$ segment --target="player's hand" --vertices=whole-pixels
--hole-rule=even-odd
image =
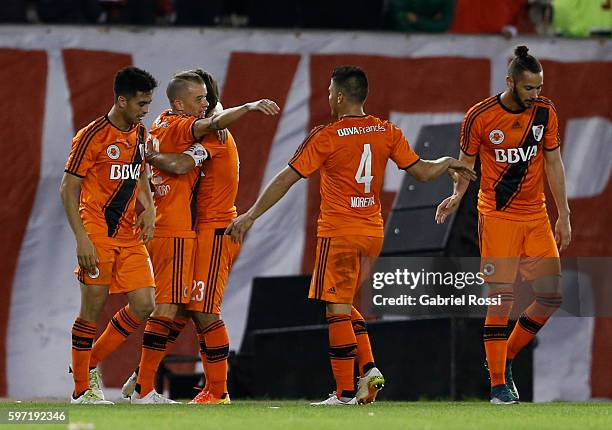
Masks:
[[[248,212],[239,216],[230,223],[225,232],[225,235],[230,235],[233,242],[238,243],[242,243],[244,239],[244,236],[254,223],[254,219],[249,216]]]
[[[156,215],[155,207],[152,206],[142,211],[139,215],[136,222],[133,227],[140,230],[137,236],[138,241],[142,240],[144,243],[148,243],[154,236],[155,223]]]
[[[567,216],[560,216],[557,221],[555,227],[555,240],[557,244],[558,248],[560,252],[564,251],[569,245],[571,241],[571,225],[569,215]]]
[[[150,159],[154,158],[157,153],[155,150],[152,140],[147,140],[145,144],[145,159]]]
[[[454,172],[459,176],[467,180],[473,181],[477,179],[476,172],[470,167],[466,164],[458,160],[451,158],[448,170],[452,177]]]
[[[457,194],[453,194],[442,201],[438,206],[436,211],[435,218],[437,224],[443,224],[449,215],[455,212],[458,208],[461,201],[461,197]]]
[[[76,252],[79,265],[81,269],[90,274],[95,274],[98,261],[95,248],[92,242],[86,234],[80,237],[77,237],[77,243]]]
[[[263,113],[267,115],[275,115],[279,113],[280,109],[277,104],[273,101],[268,99],[263,99],[255,102],[247,103],[247,109],[250,111],[258,111]]]
[[[226,144],[227,143],[228,135],[228,130],[226,129],[220,129],[222,130],[217,130],[216,133],[218,139],[222,144]]]

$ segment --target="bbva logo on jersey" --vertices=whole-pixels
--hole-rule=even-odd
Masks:
[[[526,162],[537,155],[537,146],[533,145],[526,148],[520,147],[516,148],[498,149],[494,149],[495,153],[495,160],[498,162],[503,162],[513,164],[520,162]]]
[[[130,179],[134,180],[138,180],[140,176],[140,164],[112,164],[110,171],[110,180],[126,180]]]

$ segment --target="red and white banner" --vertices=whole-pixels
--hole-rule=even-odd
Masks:
[[[544,94],[557,103],[575,239],[567,255],[612,256],[612,245],[605,239],[611,230],[612,191],[610,186],[612,131],[612,45],[611,41],[524,39],[508,41],[498,37],[410,36],[395,34],[331,32],[240,31],[181,29],[130,30],[101,28],[0,26],[0,110],[3,122],[0,132],[0,152],[8,157],[0,173],[5,192],[0,208],[2,257],[0,264],[0,397],[68,396],[72,379],[65,372],[70,359],[70,327],[79,309],[79,289],[72,273],[75,263],[75,243],[60,202],[58,188],[74,131],[107,112],[113,102],[112,81],[118,68],[132,64],[150,71],[160,82],[146,124],[168,105],[163,91],[174,72],[200,66],[215,74],[222,88],[222,103],[227,107],[264,97],[277,101],[283,112],[276,118],[249,117],[231,128],[240,149],[241,164],[238,206],[240,213],[251,205],[264,185],[284,166],[311,127],[328,121],[327,89],[332,69],[341,64],[358,64],[367,70],[371,86],[366,112],[395,121],[413,141],[423,124],[458,121],[472,104],[504,89],[506,64],[516,44],[527,44],[545,68]],[[244,328],[252,277],[311,272],[315,243],[315,224],[319,205],[318,178],[299,182],[279,204],[262,217],[249,235],[232,272],[224,303],[224,315],[234,350],[239,346]],[[540,346],[536,350],[536,400],[612,397],[612,375],[607,368],[612,355],[612,319],[568,320],[542,331]],[[383,203],[387,214],[404,173],[390,167],[386,173]],[[132,342],[133,357],[110,357],[116,363],[124,359],[127,370],[138,361],[137,341]],[[569,392],[567,386],[579,379],[579,388]]]

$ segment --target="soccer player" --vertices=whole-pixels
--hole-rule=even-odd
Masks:
[[[147,152],[147,162],[153,166],[151,181],[155,189],[154,198],[157,214],[155,238],[147,245],[152,261],[156,283],[155,308],[146,325],[141,358],[138,370],[126,383],[122,391],[124,396],[130,395],[132,404],[177,403],[154,391],[155,373],[166,352],[169,338],[175,340],[186,322],[184,317],[175,318],[179,310],[190,301],[194,269],[194,257],[197,258],[197,279],[205,279],[194,283],[202,292],[211,288],[210,300],[221,300],[214,295],[217,277],[223,283],[237,247],[219,244],[214,235],[215,226],[220,223],[224,230],[236,213],[232,208],[237,189],[238,164],[236,147],[230,133],[226,143],[220,141],[214,131],[224,129],[251,111],[272,115],[278,113],[278,106],[270,100],[259,100],[212,114],[216,104],[210,106],[207,99],[219,100],[216,88],[208,87],[201,76],[192,70],[175,74],[166,89],[171,108],[161,113],[151,128],[149,140],[153,148]],[[203,344],[205,337],[211,345],[208,349],[207,381],[211,382],[212,400],[229,402],[226,386],[228,344],[226,331],[222,321],[218,322],[218,307],[204,315],[201,306],[193,309],[199,311],[194,318]],[[194,253],[196,242],[195,223],[196,219],[195,204],[198,200],[198,256]],[[210,247],[214,247],[216,265],[209,267]],[[208,280],[200,273],[205,270],[212,270]],[[216,160],[206,163],[201,175],[200,167],[204,160]],[[213,235],[206,228],[210,223]],[[212,115],[205,117],[206,111]]]
[[[81,130],[74,137],[62,180],[60,192],[68,221],[75,235],[78,266],[75,271],[81,289],[81,309],[72,329],[72,368],[75,387],[70,403],[83,404],[108,404],[99,387],[99,375],[96,369],[89,370],[96,325],[109,294],[125,293],[129,303],[115,315],[96,343],[99,361],[113,350],[149,316],[154,306],[154,280],[148,253],[142,241],[148,242],[153,236],[155,221],[155,208],[144,169],[145,127],[139,122],[148,112],[156,82],[147,71],[128,66],[117,73],[114,82],[114,104],[108,114],[97,119]],[[135,206],[137,199],[145,209],[137,216]]]
[[[543,69],[538,60],[529,54],[527,46],[518,46],[508,68],[505,91],[473,106],[467,113],[462,124],[460,160],[473,167],[477,155],[480,156],[482,175],[478,201],[481,268],[489,287],[489,296],[502,295],[502,305],[488,307],[483,336],[491,384],[491,404],[510,404],[518,401],[519,396],[512,378],[512,360],[523,347],[529,343],[562,302],[559,279],[560,273],[559,253],[569,245],[571,238],[570,212],[566,195],[564,167],[561,156],[557,112],[553,103],[540,95],[543,84]],[[533,285],[535,300],[521,315],[509,338],[507,334],[508,319],[513,303],[513,284],[518,272]],[[441,223],[456,210],[469,184],[461,178],[456,178],[453,194],[437,206],[436,221]],[[543,185],[544,171],[557,207],[558,215],[554,236],[547,215]]]
[[[321,177],[321,207],[318,222],[316,261],[308,297],[326,302],[327,319],[329,324],[329,355],[337,389],[328,399],[312,405],[348,405],[373,402],[378,392],[384,384],[383,376],[375,364],[364,320],[352,303],[361,277],[371,262],[381,251],[384,233],[380,201],[380,195],[386,165],[389,159],[420,181],[432,180],[447,172],[454,172],[468,179],[475,179],[475,172],[450,156],[431,161],[421,160],[411,148],[400,129],[390,122],[365,114],[364,105],[368,92],[368,82],[364,70],[354,66],[343,66],[334,70],[329,88],[329,103],[334,121],[328,125],[316,127],[299,147],[285,169],[280,172],[265,189],[252,208],[234,220],[225,232],[240,243],[255,220],[276,203],[299,180],[320,169]],[[359,365],[360,380],[356,391],[353,376],[355,358]]]

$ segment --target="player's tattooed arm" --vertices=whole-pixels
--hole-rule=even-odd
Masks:
[[[138,230],[137,240],[142,240],[146,243],[152,239],[154,235],[156,212],[152,194],[147,176],[143,174],[139,177],[137,199],[144,209],[138,216],[133,228]]]
[[[302,178],[294,169],[288,166],[283,170],[271,181],[252,207],[248,211],[234,219],[232,223],[226,229],[225,234],[231,236],[233,242],[242,243],[245,234],[252,226],[255,220],[278,202],[287,192],[292,186]]]
[[[76,251],[78,263],[81,268],[88,273],[94,273],[98,262],[95,248],[88,236],[79,213],[80,196],[81,188],[82,178],[76,176],[65,172],[61,182],[60,193],[62,201],[69,224],[75,236],[76,244]]]
[[[545,169],[546,175],[551,192],[555,201],[558,213],[558,218],[555,227],[555,239],[560,252],[564,250],[569,246],[571,240],[570,210],[567,198],[564,167],[559,147],[551,151],[544,151]]]
[[[203,118],[195,122],[193,129],[195,138],[199,139],[210,132],[224,129],[244,116],[247,112],[260,112],[267,115],[277,115],[281,110],[275,102],[267,99],[263,99],[258,101],[244,104],[240,106],[229,108],[215,114],[208,118]]]
[[[439,204],[435,215],[435,219],[438,224],[444,223],[447,217],[458,209],[460,203],[469,185],[470,181],[457,173],[457,172],[450,170],[449,174],[453,180],[453,194],[445,199]],[[459,160],[473,170],[475,163],[476,156],[470,156],[460,151]]]

